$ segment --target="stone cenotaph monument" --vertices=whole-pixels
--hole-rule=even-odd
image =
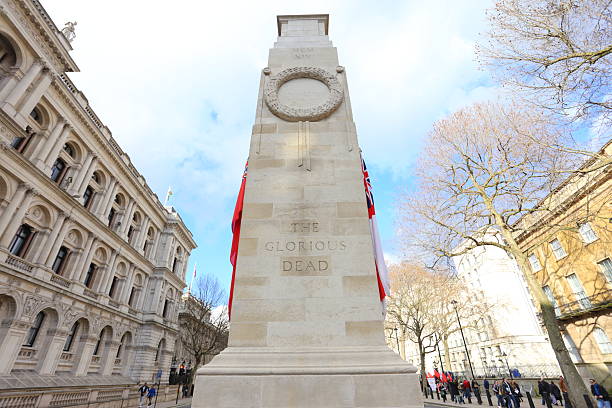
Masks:
[[[356,130],[352,115],[345,70],[338,62],[337,50],[328,39],[328,15],[278,16],[278,40],[269,53],[269,64],[262,72],[255,124],[252,131],[233,298],[229,347],[197,371],[193,408],[301,407],[422,407],[416,369],[402,360],[386,346],[372,241]]]

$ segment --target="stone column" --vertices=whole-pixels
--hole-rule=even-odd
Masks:
[[[153,263],[156,267],[158,265],[157,258],[158,247],[159,247],[161,239],[162,233],[161,229],[160,231],[157,231],[157,233],[154,239],[151,250],[150,251],[149,258]]]
[[[97,208],[96,214],[100,218],[106,223],[106,219],[105,218],[110,210],[115,194],[118,187],[118,180],[114,179],[110,180],[106,188],[105,193]]]
[[[149,278],[150,279],[148,275],[144,275],[143,283],[142,287],[138,293],[138,298],[136,304],[132,307],[138,311],[142,311],[144,308],[144,299],[146,294],[149,290],[148,286],[149,282]]]
[[[101,359],[100,373],[103,375],[111,375],[113,370],[116,355],[120,342],[113,340],[106,340],[104,346],[104,354]]]
[[[97,164],[98,160],[97,155],[94,154],[92,160],[86,173],[85,172],[85,176],[81,181],[79,189],[75,192],[82,197],[85,191],[88,186],[93,174],[97,168]]]
[[[51,252],[51,248],[56,241],[61,229],[64,224],[65,219],[67,218],[67,214],[63,212],[59,212],[58,216],[55,223],[52,228],[51,232],[48,237],[41,249],[41,250],[37,257],[33,258],[34,262],[40,264],[45,264],[48,257]]]
[[[29,322],[17,320],[13,320],[8,324],[0,327],[0,337],[2,341],[0,344],[0,350],[3,350],[0,354],[0,375],[8,375],[11,371],[20,350],[24,342],[25,336],[30,326]]]
[[[35,166],[41,170],[46,172],[46,166],[45,161],[50,152],[58,138],[62,132],[66,124],[65,119],[60,117],[57,123],[47,138],[39,143],[36,147],[32,153],[32,160]]]
[[[38,103],[43,95],[48,89],[53,80],[52,73],[48,68],[44,68],[42,72],[41,78],[35,86],[34,90],[28,95],[24,101],[22,107],[18,110],[22,116],[27,117],[34,108]]]
[[[97,335],[93,335],[89,335],[81,336],[79,340],[84,343],[82,348],[80,352],[76,354],[77,360],[75,360],[73,367],[73,372],[75,376],[86,376],[91,362],[94,350],[98,340]]]
[[[48,155],[45,161],[45,167],[44,171],[47,172],[51,167],[57,158],[68,136],[72,129],[71,125],[66,125],[55,142]]]
[[[132,199],[130,199],[130,201],[125,211],[124,216],[122,220],[122,223],[119,234],[121,237],[125,238],[126,235],[130,225],[131,225],[133,214],[135,210],[136,206],[135,207],[136,201]]]
[[[143,253],[142,248],[145,239],[146,239],[148,227],[149,227],[150,219],[151,218],[145,217],[142,222],[141,225],[141,229],[137,239],[136,240],[133,246],[135,247],[138,252]]]
[[[51,336],[51,339],[49,339],[41,350],[44,349],[44,353],[41,353],[42,360],[39,360],[38,367],[38,373],[41,375],[51,375],[55,373],[68,333],[64,330],[55,329],[48,332],[47,336]]]
[[[15,212],[19,205],[21,205],[26,194],[26,192],[30,187],[24,183],[20,183],[17,187],[15,192],[9,201],[9,203],[5,209],[0,217],[0,237],[12,218]]]
[[[10,243],[14,235],[23,221],[24,216],[30,205],[33,199],[37,194],[30,188],[27,192],[21,204],[10,221],[4,232],[0,241],[0,246],[7,247]]]
[[[73,279],[78,280],[79,283],[83,284],[83,281],[88,268],[94,255],[93,246],[96,240],[93,234],[90,233],[87,244],[85,248],[86,248],[81,255],[81,260],[77,264],[74,271]]]
[[[55,259],[56,254],[58,253],[59,249],[63,243],[65,236],[68,231],[68,229],[71,225],[69,219],[66,219],[55,239],[51,248],[46,257],[46,263],[45,263],[47,267],[51,268],[52,265]]]
[[[88,152],[79,170],[73,176],[73,181],[68,191],[71,195],[75,195],[80,189],[81,184],[86,175],[90,168],[90,166],[95,156],[94,152]]]
[[[18,102],[21,98],[27,89],[31,84],[37,76],[42,69],[44,64],[41,60],[35,60],[29,68],[24,76],[8,95],[5,101],[5,105],[8,104],[14,109],[12,110],[16,112],[16,107]]]
[[[118,252],[114,250],[109,261],[108,262],[101,280],[99,284],[99,292],[107,296],[110,285],[112,281],[112,278],[115,274],[115,268],[117,260]]]
[[[118,301],[122,304],[127,304],[132,285],[133,285],[134,277],[136,273],[135,268],[136,268],[134,264],[131,264],[127,273],[125,283],[122,289],[121,295],[118,297]]]

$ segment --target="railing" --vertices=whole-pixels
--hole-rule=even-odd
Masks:
[[[91,290],[86,288],[83,293],[86,296],[90,297],[94,299],[96,299],[98,298],[98,294]]]
[[[612,308],[612,288],[595,294],[591,296],[581,298],[575,301],[560,305],[556,308],[557,318],[561,320],[571,318],[587,312],[593,312]]]
[[[12,396],[0,397],[0,407],[5,408],[35,408],[38,404],[38,400],[41,395],[24,395],[22,396]]]
[[[57,284],[62,287],[69,288],[71,284],[71,281],[56,274],[52,274],[50,280],[52,282]]]
[[[22,347],[19,352],[18,355],[18,359],[32,359],[36,354],[36,350],[32,349],[33,348]]]
[[[95,401],[100,402],[101,402],[113,400],[122,398],[123,390],[119,389],[117,390],[102,390],[98,392],[97,400]]]
[[[72,361],[73,357],[73,354],[69,352],[63,352],[60,357],[60,360],[63,361],[68,361],[66,362]]]
[[[70,392],[60,393],[54,394],[50,402],[49,403],[49,407],[62,407],[72,405],[87,404],[89,400],[90,392],[88,391],[83,391],[81,392]]]
[[[6,260],[5,262],[9,265],[13,266],[19,269],[23,270],[27,272],[32,272],[34,266],[21,259],[12,255],[8,255]]]

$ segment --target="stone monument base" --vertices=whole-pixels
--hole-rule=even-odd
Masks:
[[[380,408],[423,407],[416,369],[399,358],[394,352],[384,347],[359,347],[296,349],[230,347],[214,358],[212,362],[198,370],[195,383],[195,392],[192,402],[192,408],[281,408],[304,407],[319,408],[330,407],[375,407]]]

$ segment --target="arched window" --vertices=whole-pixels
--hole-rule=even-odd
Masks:
[[[100,184],[101,178],[100,173],[96,171],[97,172],[94,172],[92,176],[92,180],[97,183]]]
[[[69,143],[65,143],[67,144],[64,144],[63,149],[70,157],[75,158],[75,151],[73,147]]]
[[[57,183],[58,184],[60,184],[67,169],[67,166],[65,162],[60,158],[58,158],[54,163],[51,170],[51,174],[50,176],[51,180]]]
[[[172,271],[176,274],[177,272],[178,259],[176,256],[173,261]]]
[[[53,263],[52,268],[53,272],[57,274],[61,274],[65,265],[69,255],[69,251],[67,247],[62,246],[59,250]]]
[[[30,117],[41,126],[43,125],[43,116],[39,108],[37,107],[35,107],[30,113]]]
[[[24,345],[24,346],[28,347],[32,347],[36,340],[45,318],[45,312],[39,312],[35,319],[33,324],[28,331]]]
[[[26,224],[22,224],[15,235],[9,247],[9,252],[14,255],[19,257],[23,257],[25,255],[34,235],[32,227]]]
[[[155,357],[155,362],[158,362],[160,357],[161,357],[162,350],[164,346],[164,339],[161,339],[158,345],[158,346]]]
[[[119,280],[117,276],[114,276],[108,293],[109,297],[114,298],[115,293],[118,283]]]
[[[73,343],[75,337],[79,327],[79,323],[75,322],[72,327],[69,333],[64,346],[63,351],[65,352],[69,352]]]
[[[167,316],[169,308],[169,299],[166,298],[164,302],[164,304],[162,314],[163,318],[167,318]]]
[[[127,341],[128,333],[125,333],[122,337],[118,348],[117,351],[115,359],[116,358],[120,358],[121,356],[122,351]]]
[[[0,67],[7,70],[13,67],[17,64],[17,55],[12,45],[8,39],[0,34]]]
[[[92,200],[95,194],[94,190],[91,186],[87,186],[87,187],[83,195],[83,204],[85,208],[89,209],[90,206],[93,200]]]
[[[95,274],[98,266],[93,263],[91,263],[88,268],[88,269],[87,273],[85,277],[84,284],[87,288],[91,289],[93,285]]]

